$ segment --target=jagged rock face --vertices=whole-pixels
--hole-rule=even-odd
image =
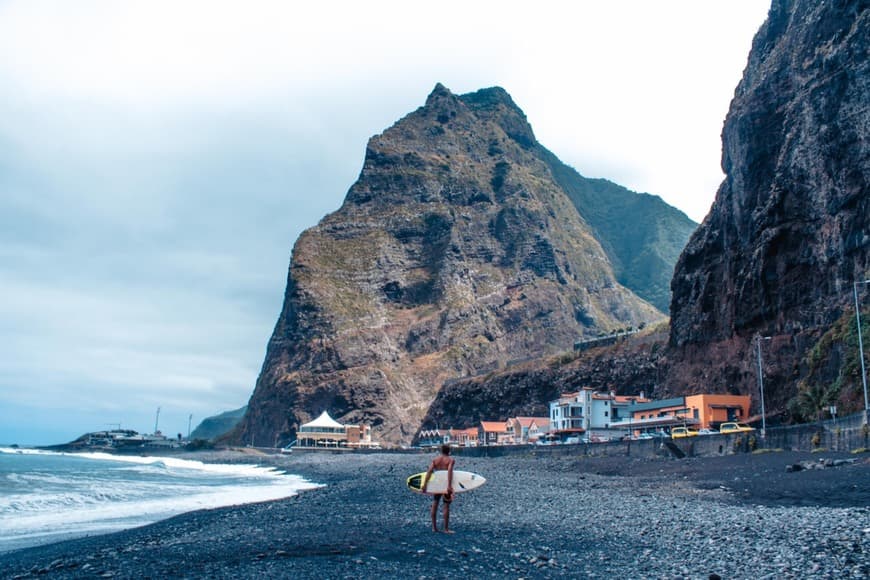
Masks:
[[[723,129],[723,166],[726,176],[711,211],[690,241],[678,263],[672,283],[671,382],[679,388],[709,390],[719,388],[757,393],[750,340],[754,334],[774,335],[774,340],[764,345],[774,375],[768,383],[772,398],[783,403],[793,396],[802,371],[798,362],[817,336],[850,305],[852,282],[870,277],[870,230],[868,138],[870,131],[870,59],[868,53],[870,18],[867,1],[831,2],[775,0],[766,23],[755,38],[743,80],[738,87]]]
[[[362,173],[350,190],[341,208],[301,235],[294,248],[284,302],[248,412],[231,439],[269,444],[283,443],[292,438],[299,425],[325,409],[342,422],[367,421],[376,426],[376,436],[390,442],[409,441],[445,379],[478,374],[512,360],[568,350],[576,338],[659,320],[661,313],[618,283],[605,253],[539,154],[537,142],[522,112],[502,89],[488,89],[458,98],[439,84],[422,107],[369,141]]]

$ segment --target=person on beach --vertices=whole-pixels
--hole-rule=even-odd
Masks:
[[[426,473],[422,490],[425,494],[432,473],[436,470],[443,470],[447,471],[447,492],[443,494],[434,494],[431,510],[431,522],[433,532],[438,532],[437,523],[437,514],[440,501],[443,499],[443,511],[444,533],[453,534],[449,527],[450,505],[453,499],[453,472],[455,461],[450,455],[451,447],[447,444],[443,444],[440,449],[440,455],[433,459]]]

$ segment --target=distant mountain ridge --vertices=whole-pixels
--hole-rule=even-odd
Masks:
[[[648,194],[636,193],[605,179],[592,179],[581,176],[577,171],[561,162],[553,153],[538,145],[541,156],[549,166],[556,180],[568,195],[580,214],[590,226],[609,258],[618,281],[665,313],[669,313],[671,296],[670,286],[674,265],[697,225],[682,212],[664,202],[660,197]]]
[[[210,440],[220,437],[233,430],[242,418],[247,409],[247,405],[240,408],[222,413],[203,419],[190,435],[191,440],[197,439]]]
[[[645,256],[672,255],[673,249],[651,250],[642,241],[657,245],[666,239],[655,224],[632,227],[633,240],[624,244],[612,223],[632,219],[634,198],[647,198],[582,178],[538,144],[523,112],[503,89],[496,87],[457,97],[439,83],[421,107],[369,141],[361,176],[351,187],[341,208],[301,235],[294,246],[283,307],[246,414],[228,441],[282,445],[292,440],[299,426],[325,409],[343,423],[369,422],[385,442],[409,442],[444,381],[503,367],[508,361],[568,351],[575,340],[663,319],[663,314],[617,281],[612,261],[618,260],[626,283],[643,282],[649,295],[656,296],[656,279],[633,265],[633,252]],[[673,207],[665,221],[681,224],[686,236],[693,225]],[[594,211],[595,194],[612,207]],[[663,219],[647,214],[645,220]]]

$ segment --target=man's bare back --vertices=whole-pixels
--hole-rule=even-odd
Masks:
[[[455,459],[451,457],[443,455],[438,455],[432,462],[433,471],[438,470],[442,470],[449,471],[453,467],[455,463]]]

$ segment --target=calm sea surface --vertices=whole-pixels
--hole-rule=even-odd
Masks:
[[[291,496],[302,490],[319,486],[300,477],[270,468],[246,465],[206,464],[199,462],[172,458],[117,456],[102,453],[66,454],[0,447],[0,553],[12,550],[70,538],[140,526],[187,511],[268,500]]]

